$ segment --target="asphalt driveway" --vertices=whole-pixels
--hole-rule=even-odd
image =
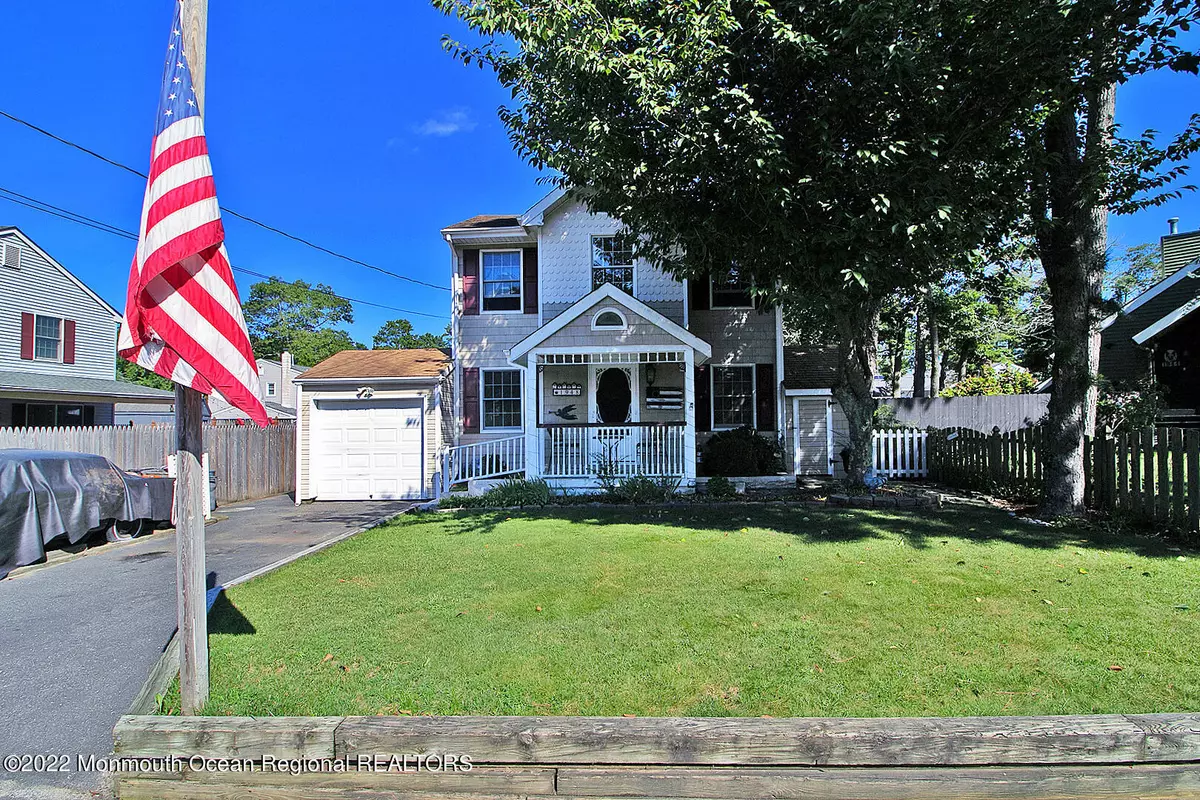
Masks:
[[[92,550],[82,557],[0,580],[0,758],[12,754],[67,754],[74,768],[76,754],[106,756],[111,752],[111,729],[119,715],[125,713],[176,627],[174,532]],[[340,534],[367,526],[413,505],[406,502],[317,503],[295,506],[286,495],[220,508],[221,521],[206,527],[206,569],[219,585]],[[0,763],[0,798],[91,798],[104,789],[100,774],[75,772],[35,775],[5,773]]]

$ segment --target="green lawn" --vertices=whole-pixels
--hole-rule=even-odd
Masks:
[[[211,647],[212,693],[207,713],[249,715],[334,715],[365,714],[853,716],[1123,713],[1200,710],[1200,558],[1156,540],[1033,526],[992,510],[949,510],[926,516],[866,511],[831,513],[804,509],[730,504],[658,510],[580,507],[525,513],[409,516],[232,590],[213,611]]]

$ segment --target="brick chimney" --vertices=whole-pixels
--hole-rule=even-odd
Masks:
[[[293,358],[291,352],[284,351],[280,354],[281,372],[280,402],[284,407],[291,408],[295,408],[295,392],[293,380]]]

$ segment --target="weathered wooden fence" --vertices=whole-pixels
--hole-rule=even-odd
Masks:
[[[1085,501],[1089,508],[1110,513],[1118,512],[1162,525],[1200,532],[1200,431],[1175,428],[1148,428],[1086,438],[1084,458],[1085,474]],[[954,428],[928,431],[930,477],[948,485],[973,490],[995,492],[1031,501],[1041,499],[1043,474],[1042,433],[1040,426],[1003,433]]]
[[[508,717],[121,717],[114,730],[113,780],[120,800],[283,798],[436,798],[464,800],[548,800],[552,798],[703,798],[801,800],[958,800],[962,798],[1084,800],[1103,798],[1193,798],[1200,795],[1200,714],[1129,714],[1073,717],[813,719]]]
[[[295,427],[293,422],[283,422],[266,427],[219,422],[206,425],[204,430],[205,448],[210,455],[210,469],[216,474],[216,501],[221,504],[295,491]],[[104,456],[121,468],[130,470],[163,467],[175,447],[174,427],[170,425],[137,425],[64,428],[0,428],[0,449],[15,448],[90,453]]]

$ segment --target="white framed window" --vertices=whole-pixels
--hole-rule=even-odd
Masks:
[[[712,420],[714,430],[727,429],[756,425],[755,412],[755,378],[753,365],[732,365],[712,367]]]
[[[603,308],[592,317],[591,330],[623,330],[627,328],[627,322],[623,313],[617,309],[613,308]]]
[[[743,277],[737,265],[731,267],[726,275],[720,278],[715,278],[710,282],[711,292],[710,308],[744,308],[753,307],[753,301],[750,282]]]
[[[481,251],[481,311],[490,312],[519,313],[523,312],[522,251],[518,250]]]
[[[276,384],[273,382],[268,382],[266,386],[266,393],[268,397],[276,397]]]
[[[613,235],[591,237],[592,251],[592,281],[593,291],[606,284],[611,284],[631,295],[634,295],[635,283],[634,254],[631,242],[625,237]]]
[[[481,396],[482,429],[487,431],[502,430],[520,430],[522,426],[521,389],[521,378],[522,374],[520,370],[483,370],[481,376]]]
[[[62,361],[62,340],[63,322],[61,318],[40,315],[36,315],[34,331],[34,355],[36,360]]]

